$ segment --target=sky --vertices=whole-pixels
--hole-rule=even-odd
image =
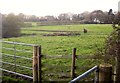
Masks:
[[[4,14],[13,13],[17,14],[19,13],[23,13],[27,15],[34,15],[41,16],[52,15],[56,16],[60,14],[61,13],[72,13],[76,14],[81,13],[85,11],[90,11],[90,12],[94,10],[98,10],[109,11],[109,9],[113,9],[114,11],[118,11],[118,3],[120,0],[0,0],[0,12]]]

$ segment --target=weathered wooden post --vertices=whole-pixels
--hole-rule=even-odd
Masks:
[[[33,46],[33,83],[38,83],[38,56],[37,58],[38,54],[38,46]]]
[[[99,67],[99,83],[112,83],[113,82],[112,77],[112,65],[108,64],[100,64]]]
[[[76,52],[76,48],[73,48],[72,55],[72,59],[71,72],[71,76],[73,80],[75,77],[75,64]]]
[[[37,52],[38,50],[37,54],[38,52],[38,82],[41,83],[42,77],[41,76],[42,70],[41,72],[42,67],[41,60],[42,56],[41,51],[41,47],[42,46],[38,47]]]

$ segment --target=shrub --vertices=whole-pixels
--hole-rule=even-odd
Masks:
[[[21,29],[20,28],[22,24],[22,22],[19,17],[14,15],[15,14],[8,14],[8,15],[3,17],[2,24],[2,37],[5,38],[12,37],[16,37],[20,36]]]
[[[106,51],[106,56],[108,56],[113,55],[115,58],[115,67],[116,71],[115,69],[116,74],[116,78],[115,79],[116,83],[119,83],[120,81],[120,13],[118,13],[118,14],[113,23],[114,23],[113,26],[114,30],[109,37],[106,43],[106,49],[105,53]]]
[[[120,55],[118,53],[119,49],[118,51],[120,40],[120,13],[118,13],[118,14],[115,18],[114,22],[113,23],[113,27],[114,31],[112,32],[107,40],[106,45],[106,54],[116,56]]]

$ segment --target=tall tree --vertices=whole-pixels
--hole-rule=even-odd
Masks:
[[[104,17],[105,15],[103,11],[101,10],[96,10],[90,13],[90,18],[92,22],[94,22],[99,23],[104,22]]]
[[[112,24],[113,21],[115,16],[113,13],[113,10],[111,8],[108,13],[108,23]]]

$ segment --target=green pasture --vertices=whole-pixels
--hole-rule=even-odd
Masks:
[[[72,48],[77,48],[77,53],[80,54],[94,54],[98,48],[100,48],[104,46],[104,44],[105,40],[112,30],[112,26],[107,24],[106,25],[104,24],[83,24],[79,25],[68,25],[52,26],[42,26],[28,27],[22,28],[22,34],[24,34],[20,37],[14,38],[9,38],[4,40],[12,41],[28,43],[33,44],[37,44],[42,46],[42,52],[43,54],[52,55],[66,55],[71,54]],[[63,32],[52,32],[54,31],[78,31],[76,32],[81,34],[80,35],[74,36],[42,36],[45,34],[62,33],[65,33]],[[89,32],[85,34],[84,35],[83,30],[85,27],[88,31]]]
[[[36,44],[41,46],[42,48],[42,55],[57,56],[66,56],[71,57],[72,51],[73,48],[77,48],[77,56],[92,56],[96,54],[99,51],[104,48],[105,42],[105,41],[108,36],[112,31],[112,25],[108,24],[88,24],[70,25],[64,25],[46,26],[36,26],[34,22],[34,26],[32,27],[23,27],[21,31],[22,33],[22,35],[20,37],[6,38],[2,40],[20,42],[30,44]],[[49,81],[51,76],[52,77],[56,79],[54,80],[63,79],[63,78],[67,79],[67,75],[68,74],[70,74],[71,60],[71,58],[65,59],[55,59],[47,58],[49,59],[44,59],[43,58],[42,63],[47,66],[43,66],[42,70],[48,73],[50,73],[43,79],[48,79]],[[102,60],[89,59],[83,59],[81,58],[76,60],[76,66],[82,67],[86,66],[88,67],[92,67],[101,63],[102,63]],[[15,61],[21,65],[25,63],[25,67],[26,66],[32,67],[32,62],[27,61],[20,59],[19,59]],[[27,54],[21,53],[17,52],[19,53],[15,53],[19,56],[24,56],[30,58],[32,58],[32,54]],[[31,50],[32,52],[32,48],[28,47],[17,46],[17,49],[24,50]],[[23,70],[18,68],[18,71],[23,73],[25,72],[26,74],[26,71],[28,75],[32,75],[31,71],[27,70]],[[85,69],[83,69],[77,68],[76,73],[78,75],[87,70]],[[81,35],[73,35],[61,36],[55,35],[58,34],[67,34],[69,33],[74,34],[78,33]],[[2,60],[10,62],[12,61],[9,56],[6,59],[4,55]],[[14,52],[10,51],[7,51],[3,50],[4,53],[8,53],[11,54]],[[86,33],[84,33],[83,30],[85,28],[89,31]],[[58,75],[56,76],[52,74],[51,73],[51,72],[58,73]],[[12,47],[9,45],[3,44],[4,47]],[[60,76],[59,73],[63,73],[63,76]],[[50,35],[52,34],[55,34],[54,36]],[[64,73],[68,73],[66,74]],[[46,35],[48,36],[45,36]],[[55,67],[56,66],[58,67]],[[49,67],[51,68],[48,68]]]

